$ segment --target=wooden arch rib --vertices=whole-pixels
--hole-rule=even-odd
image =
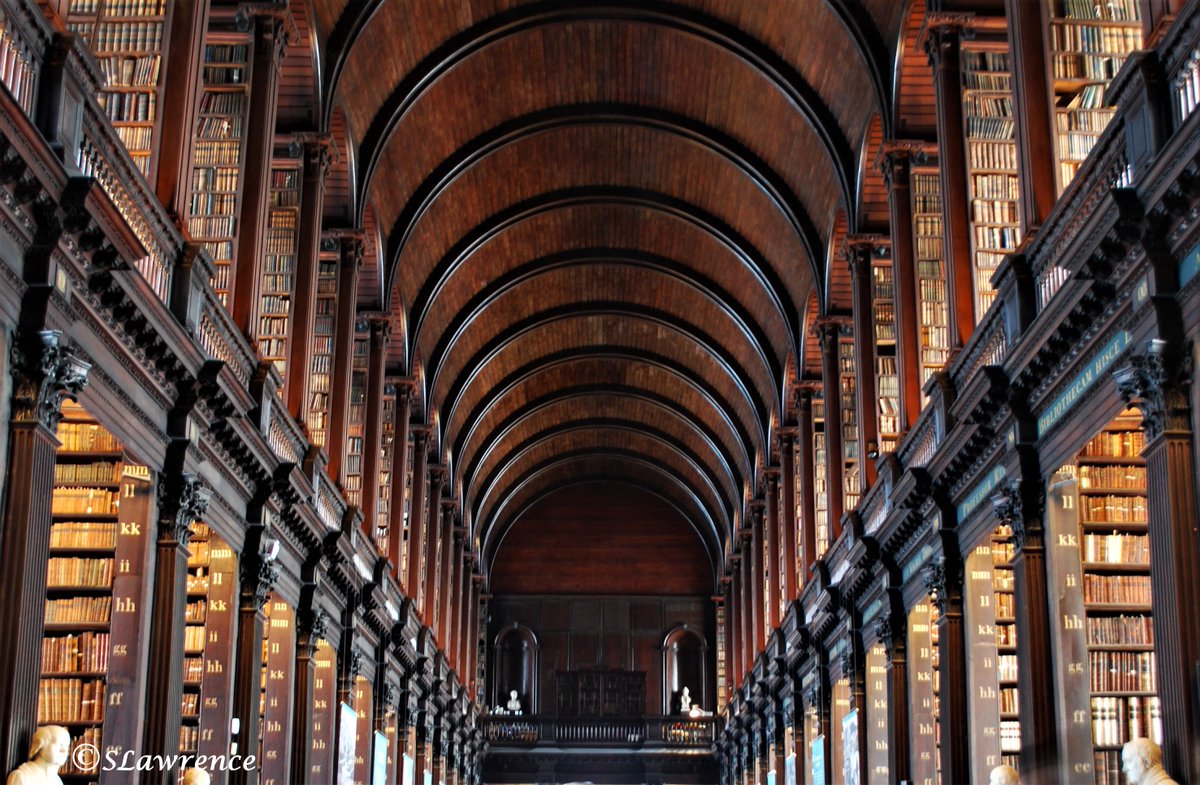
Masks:
[[[534,404],[519,407],[505,418],[502,425],[492,430],[493,436],[474,450],[470,444],[458,464],[463,488],[488,487],[496,478],[497,471],[514,451],[559,430],[581,427],[608,427],[645,429],[685,448],[695,461],[703,465],[709,478],[732,500],[739,497],[743,473],[725,447],[698,423],[662,401],[629,391],[611,392],[589,391],[551,396]]]
[[[580,426],[549,431],[513,450],[489,481],[481,484],[468,505],[475,520],[486,522],[493,520],[493,504],[507,495],[509,489],[539,468],[568,457],[600,453],[640,462],[651,462],[661,466],[686,486],[690,494],[701,500],[716,520],[723,523],[732,519],[732,512],[739,500],[724,493],[706,469],[686,447],[643,427],[608,425]],[[728,530],[724,525],[713,532]]]
[[[449,38],[404,75],[367,128],[360,146],[362,166],[361,188],[369,189],[381,151],[406,112],[421,99],[423,93],[457,65],[483,52],[493,43],[533,29],[591,21],[618,21],[652,25],[693,36],[714,46],[757,72],[763,81],[788,99],[817,135],[823,152],[833,169],[846,204],[852,203],[854,162],[852,146],[829,106],[793,65],[738,28],[705,13],[675,4],[650,0],[613,0],[601,6],[580,7],[566,0],[547,0],[491,16]],[[344,64],[333,67],[339,74]],[[334,83],[335,92],[341,87]]]
[[[448,402],[441,408],[453,414],[465,390],[476,385],[492,386],[495,379],[514,366],[527,367],[546,358],[565,356],[588,349],[604,351],[621,345],[648,351],[651,346],[668,341],[686,345],[685,360],[672,362],[681,371],[704,378],[704,387],[712,390],[723,389],[728,412],[737,412],[738,431],[749,446],[760,449],[765,443],[765,427],[771,408],[758,391],[744,382],[750,376],[716,336],[710,334],[700,326],[680,323],[674,313],[622,302],[594,302],[583,305],[568,305],[537,312],[513,324],[485,342],[469,357],[464,354],[446,381],[429,386],[429,400]]]
[[[511,525],[530,506],[545,495],[564,486],[584,481],[608,481],[625,482],[657,494],[672,503],[695,528],[710,554],[715,572],[723,566],[724,537],[721,532],[728,529],[681,478],[675,476],[666,468],[636,456],[598,450],[582,454],[563,455],[536,467],[507,487],[502,498],[498,498],[485,513],[488,517],[475,516],[475,520],[488,522],[480,531],[482,556],[489,567],[499,545]]]
[[[782,375],[782,360],[774,353],[765,327],[751,310],[737,302],[735,296],[680,263],[628,250],[586,249],[533,260],[500,277],[489,279],[446,323],[435,325],[435,330],[423,342],[419,334],[413,337],[436,389],[449,354],[471,346],[469,332],[487,332],[506,321],[508,313],[519,313],[534,298],[543,310],[572,305],[581,312],[590,309],[589,301],[614,289],[626,291],[620,302],[633,306],[660,307],[680,320],[692,318],[711,327],[728,326],[733,330],[723,333],[726,346],[743,345],[749,350],[736,355],[744,367],[760,367],[765,373],[751,375],[759,381],[759,393],[770,396],[771,387]],[[439,337],[427,355],[424,350],[434,335]],[[494,319],[491,311],[501,312]]]
[[[541,410],[562,399],[598,397],[627,399],[632,407],[643,402],[674,413],[702,435],[704,444],[717,444],[724,461],[734,467],[739,484],[752,473],[754,450],[748,435],[735,416],[733,407],[720,390],[670,356],[631,349],[584,348],[544,358],[508,375],[493,387],[481,387],[467,391],[459,407],[446,416],[446,443],[459,458],[459,469],[469,469],[477,465],[477,457],[498,434],[504,434],[529,413]]]
[[[714,127],[673,112],[649,107],[615,104],[581,104],[548,108],[513,119],[477,137],[443,161],[413,191],[400,213],[389,235],[389,265],[397,264],[417,224],[432,205],[457,178],[496,151],[534,136],[573,126],[590,125],[631,125],[654,129],[680,137],[725,160],[763,191],[774,206],[783,214],[804,247],[815,280],[821,280],[819,262],[824,256],[823,242],[814,223],[790,185],[760,157],[742,143]]]
[[[490,217],[458,240],[426,274],[411,269],[411,275],[422,278],[408,308],[414,338],[426,331],[425,319],[431,304],[472,256],[523,223],[554,212],[585,207],[618,207],[642,210],[674,221],[683,230],[699,231],[724,249],[724,254],[743,269],[751,287],[763,293],[763,308],[781,313],[787,325],[799,324],[798,312],[791,297],[781,297],[779,291],[785,285],[780,275],[749,240],[720,218],[695,205],[689,204],[667,195],[634,188],[608,186],[604,187],[572,188],[543,194],[513,205]],[[788,346],[769,347],[776,354],[795,346],[795,337],[789,329]],[[447,324],[445,329],[454,329],[455,324]]]

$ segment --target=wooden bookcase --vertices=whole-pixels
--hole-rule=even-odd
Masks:
[[[260,682],[259,727],[259,748],[258,755],[261,783],[283,783],[289,780],[287,751],[289,742],[293,697],[293,665],[295,658],[295,612],[288,603],[272,595],[264,608],[265,615]]]
[[[928,598],[913,606],[909,614],[908,628],[909,674],[909,714],[913,753],[911,764],[912,781],[918,785],[937,785],[940,781],[940,756],[939,655],[937,619],[938,613],[935,604]]]
[[[332,782],[335,778],[336,727],[337,687],[337,653],[327,640],[320,639],[313,656],[314,665],[311,758],[310,772],[313,782]]]
[[[873,258],[871,267],[872,311],[875,336],[875,363],[878,428],[878,450],[879,454],[894,451],[898,443],[900,427],[900,388],[897,359],[897,342],[896,297],[894,271],[891,258]]]
[[[309,399],[305,417],[310,440],[314,446],[324,447],[327,443],[330,422],[334,343],[338,293],[338,260],[336,244],[324,244],[318,258],[317,281],[313,329],[309,339],[311,343],[311,359],[309,383]]]
[[[249,101],[250,45],[246,36],[215,35],[211,30],[204,51],[204,64],[191,164],[190,198],[187,225],[191,239],[201,242],[212,258],[214,265],[213,287],[223,302],[227,303],[235,251],[245,149],[245,139]]]
[[[227,752],[230,740],[230,719],[232,715],[233,654],[235,642],[238,595],[238,573],[237,558],[230,546],[203,521],[192,523],[193,534],[188,569],[188,607],[203,607],[203,621],[190,620],[185,633],[185,706],[190,693],[198,695],[199,715],[194,717],[185,716],[180,732],[180,751],[211,755]]]
[[[1055,0],[1047,5],[1047,22],[1055,121],[1055,150],[1058,163],[1057,182],[1060,193],[1067,187],[1099,137],[1115,114],[1115,108],[1104,107],[1105,90],[1120,69],[1128,55],[1142,46],[1142,26],[1138,0],[1112,0],[1108,3],[1089,0]]]
[[[211,535],[208,525],[202,522],[194,522],[192,526],[192,537],[189,547],[190,553],[187,566],[187,603],[185,613],[182,719],[180,734],[180,752],[197,752],[199,739],[200,693],[204,675],[204,644],[209,605],[208,601]]]
[[[947,289],[947,273],[945,261],[943,210],[940,176],[936,170],[914,170],[912,174],[912,203],[917,290],[917,304],[920,334],[920,383],[922,390],[933,374],[943,369],[949,359],[949,315]],[[922,392],[922,402],[928,401]]]
[[[266,218],[264,257],[261,266],[261,290],[256,341],[260,357],[272,363],[286,384],[288,373],[287,363],[290,349],[292,293],[295,289],[300,203],[301,170],[298,162],[279,160],[272,166],[268,208]],[[282,396],[285,388],[282,384],[277,392]]]
[[[994,531],[990,540],[990,553],[992,569],[992,586],[995,616],[995,627],[999,713],[1000,720],[999,743],[1003,763],[1017,769],[1020,749],[1020,730],[1017,675],[1015,580],[1012,562],[1014,551],[1011,527],[1001,526]]]
[[[369,329],[367,322],[359,320],[356,324],[351,363],[350,396],[347,424],[347,438],[344,446],[345,456],[341,480],[347,503],[351,505],[361,506],[364,481],[378,481],[374,478],[363,479],[364,441],[368,367]]]
[[[819,393],[815,393],[812,402],[813,438],[812,448],[814,473],[814,518],[816,554],[804,554],[810,560],[823,557],[831,543],[829,512],[828,454],[825,432],[826,421],[824,400]]]
[[[385,383],[381,403],[380,455],[374,536],[377,548],[381,554],[387,555],[387,535],[390,525],[391,501],[391,479],[395,448],[396,424],[396,404],[395,385]]]
[[[119,137],[143,176],[148,176],[157,144],[156,131],[162,64],[166,55],[164,29],[170,5],[166,0],[70,0],[67,21],[68,29],[82,36],[100,67],[104,79],[103,88],[97,96],[98,102],[111,121]]]
[[[401,547],[401,553],[396,556],[399,566],[398,575],[403,576],[408,576],[409,548],[411,528],[410,528],[413,488],[415,450],[413,437],[410,431],[407,443],[401,448],[407,451],[405,482],[405,490],[403,504]]]
[[[843,466],[843,509],[850,510],[857,506],[861,492],[859,458],[859,434],[857,404],[858,400],[856,368],[857,360],[853,336],[841,336],[838,341],[839,383],[840,399],[839,403],[842,432]]]
[[[715,604],[715,656],[716,678],[716,692],[717,698],[715,711],[719,714],[724,708],[728,700],[726,671],[727,655],[727,646],[725,624],[727,609],[722,601]]]
[[[145,534],[150,527],[151,486],[149,469],[130,462],[118,440],[81,407],[67,403],[57,433],[62,446],[57,450],[51,504],[52,514],[37,716],[40,723],[66,726],[72,738],[72,750],[85,743],[100,749],[136,747],[139,708],[132,698],[136,693],[148,619],[145,574],[153,542]],[[70,757],[60,773],[66,783],[101,782],[109,778],[96,767],[84,770]]]
[[[1120,782],[1120,748],[1129,739],[1145,735],[1161,743],[1162,735],[1155,675],[1155,660],[1150,583],[1150,550],[1145,462],[1140,456],[1145,444],[1138,417],[1120,417],[1085,445],[1077,457],[1079,541],[1086,629],[1075,632],[1086,636],[1096,781],[1099,785]]]
[[[980,321],[996,296],[989,280],[1005,256],[1014,251],[1021,241],[1018,169],[1009,53],[1000,47],[964,46],[962,52],[963,103],[972,231],[973,277],[976,324]]]

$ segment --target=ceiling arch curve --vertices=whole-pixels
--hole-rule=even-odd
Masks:
[[[594,103],[551,107],[509,120],[470,141],[438,165],[414,190],[399,214],[389,236],[392,262],[399,259],[416,224],[427,210],[460,174],[470,169],[495,151],[537,135],[572,126],[628,125],[651,128],[683,138],[726,160],[757,185],[786,218],[805,247],[815,280],[820,280],[819,260],[823,257],[822,240],[812,219],[791,186],[750,148],[715,127],[682,115],[657,108],[625,104]]]

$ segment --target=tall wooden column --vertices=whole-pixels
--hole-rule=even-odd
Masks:
[[[436,596],[432,582],[436,579],[438,550],[442,533],[442,490],[446,480],[447,472],[444,466],[436,465],[429,467],[430,489],[425,516],[425,539],[421,562],[418,607],[423,624],[432,629]]]
[[[262,653],[265,618],[264,608],[279,573],[280,565],[267,546],[268,537],[265,525],[253,525],[247,535],[240,563],[239,618],[235,652],[234,699],[234,716],[239,718],[239,730],[233,737],[241,754],[249,754],[256,749],[259,741]],[[258,770],[233,769],[230,773],[230,785],[257,785],[259,774]]]
[[[942,781],[948,783],[970,783],[970,748],[968,735],[970,731],[969,690],[966,663],[966,641],[964,628],[962,563],[955,557],[946,556],[927,566],[925,576],[926,586],[939,613],[937,621],[939,654],[940,760]]]
[[[973,266],[970,243],[969,196],[965,146],[962,142],[965,127],[961,93],[961,39],[964,27],[972,17],[966,14],[928,13],[923,32],[925,49],[933,69],[936,104],[938,144],[944,217],[944,236],[949,312],[949,338],[952,352],[962,347],[974,329]]]
[[[392,573],[403,589],[407,589],[407,575],[401,572],[403,559],[406,498],[408,494],[407,481],[409,454],[408,448],[413,386],[407,379],[395,382],[396,389],[394,441],[392,453],[391,482],[391,501],[387,539],[387,554],[390,560]]]
[[[844,459],[840,404],[839,338],[841,333],[841,324],[833,319],[819,323],[817,327],[822,354],[822,363],[824,402],[824,428],[826,451],[827,507],[829,519],[829,545],[833,543],[840,533],[841,520],[844,509]]]
[[[781,533],[782,589],[784,602],[790,602],[798,597],[799,592],[797,578],[798,570],[801,566],[797,557],[797,530],[798,522],[796,513],[795,460],[796,428],[785,428],[780,430],[779,437],[781,488],[781,517],[779,523]]]
[[[331,413],[328,444],[328,474],[338,482],[342,482],[349,422],[351,375],[357,316],[357,292],[358,276],[363,261],[364,243],[360,232],[344,232],[337,235],[340,245],[337,309],[334,331],[334,350],[333,371],[329,396]]]
[[[1115,372],[1119,392],[1127,404],[1141,409],[1146,439],[1145,447],[1151,552],[1151,583],[1154,606],[1153,622],[1156,657],[1157,691],[1162,706],[1164,768],[1183,785],[1200,783],[1200,653],[1200,615],[1195,611],[1200,592],[1200,539],[1196,536],[1198,519],[1193,425],[1189,394],[1193,372],[1191,356],[1161,340],[1153,340],[1146,352],[1132,355],[1129,364]]]
[[[174,0],[171,5],[169,28],[165,32],[168,55],[160,65],[164,70],[162,87],[158,95],[160,117],[165,118],[196,118],[201,73],[204,65],[203,41],[208,22],[209,3],[202,0]],[[154,167],[147,178],[162,204],[172,216],[182,224],[187,211],[190,188],[189,163],[196,122],[156,122],[155,131],[159,134],[157,153],[153,159]]]
[[[740,615],[742,622],[742,651],[741,674],[747,673],[753,665],[756,648],[757,634],[755,628],[759,614],[755,611],[756,605],[761,608],[761,597],[755,603],[755,590],[759,585],[754,576],[755,567],[760,560],[754,556],[756,541],[753,535],[752,511],[751,519],[743,530],[741,570]]]
[[[876,339],[874,319],[872,259],[885,240],[880,235],[855,235],[846,238],[845,256],[849,267],[852,287],[854,343],[856,357],[857,411],[859,446],[859,468],[861,492],[865,494],[875,480],[876,474],[875,462],[867,456],[873,449],[877,454],[879,447],[879,406],[876,381]]]
[[[387,314],[373,314],[368,319],[369,325],[366,388],[364,436],[363,450],[362,505],[366,529],[372,542],[376,542],[377,512],[379,493],[379,474],[381,459],[382,410],[387,349],[392,322]]]
[[[767,541],[768,605],[765,623],[770,630],[777,629],[782,621],[780,611],[782,586],[784,571],[781,564],[782,538],[779,498],[780,469],[771,467],[764,472],[766,485],[765,528]]]
[[[308,587],[303,591],[307,596],[298,615],[298,631],[295,670],[295,705],[296,715],[293,722],[291,740],[291,782],[307,782],[311,776],[313,732],[313,719],[315,704],[315,678],[316,672],[315,655],[318,645],[327,632],[328,619],[322,608],[313,608],[315,587]]]
[[[438,568],[432,582],[435,592],[434,616],[435,620],[435,634],[444,653],[449,657],[449,615],[453,583],[453,553],[455,545],[454,522],[458,504],[450,499],[444,499],[441,508],[442,518],[440,530],[440,543],[438,551]]]
[[[248,337],[256,334],[261,295],[260,262],[265,258],[266,214],[268,210],[278,98],[280,67],[289,38],[296,35],[294,22],[287,4],[259,4],[248,6],[254,11],[246,16],[252,28],[250,74],[251,96],[254,109],[247,114],[244,163],[242,169],[242,192],[235,243],[235,267],[228,295],[228,305],[236,324]]]
[[[1043,27],[1043,9],[1041,4],[1024,0],[1006,0],[1005,9],[1008,26],[1008,43],[1012,56],[1012,77],[1015,125],[1019,171],[1022,236],[1029,237],[1044,223],[1057,197],[1056,174],[1058,166],[1053,147],[1053,135],[1057,133],[1051,102]]]
[[[798,442],[799,446],[800,464],[798,473],[800,480],[798,489],[799,496],[798,507],[803,513],[798,521],[797,526],[802,547],[802,554],[798,564],[798,582],[796,588],[797,596],[808,582],[808,572],[814,560],[816,551],[815,506],[815,464],[813,450],[814,433],[812,409],[812,391],[808,389],[800,389],[797,393]]]
[[[309,404],[312,344],[311,337],[315,320],[315,309],[325,182],[331,163],[330,136],[317,134],[302,134],[295,137],[296,142],[302,145],[302,176],[296,262],[295,287],[292,298],[288,352],[288,367],[291,371],[284,382],[287,408],[299,423],[306,423]]]
[[[420,617],[421,577],[421,568],[425,545],[426,531],[426,477],[428,469],[428,455],[429,429],[416,426],[413,430],[414,449],[413,456],[413,477],[412,500],[410,507],[408,552],[407,557],[407,574],[405,586],[408,595],[416,604]]]
[[[895,285],[895,301],[897,364],[900,388],[900,420],[903,431],[911,429],[920,413],[921,378],[920,305],[917,287],[911,185],[911,164],[914,155],[926,155],[923,142],[885,141],[880,151],[879,164],[888,188],[892,262]]]
[[[85,386],[90,365],[81,361],[62,345],[60,332],[46,331],[15,336],[12,418],[10,423],[3,522],[0,534],[0,570],[6,586],[4,602],[0,602],[0,637],[6,644],[0,648],[0,741],[5,772],[26,761],[29,746],[36,723],[51,522],[51,503],[56,450],[60,443],[56,435],[63,398],[74,398]]]
[[[1014,545],[1013,568],[1016,639],[1019,668],[1018,700],[1021,719],[1021,759],[1022,779],[1034,785],[1052,785],[1060,780],[1057,692],[1053,668],[1043,666],[1046,652],[1052,651],[1052,628],[1044,521],[1044,489],[1035,473],[1030,479],[1016,481],[1000,489],[991,499],[999,524],[1011,527]]]
[[[160,477],[158,527],[146,683],[155,687],[146,691],[146,721],[141,754],[173,754],[178,752],[182,710],[185,613],[187,602],[187,566],[192,522],[205,514],[212,492],[196,476],[180,471],[187,444],[186,440],[172,446],[174,469],[169,469]],[[173,781],[174,772],[148,771],[139,775],[142,783]]]

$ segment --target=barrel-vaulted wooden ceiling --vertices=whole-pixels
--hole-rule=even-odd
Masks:
[[[854,232],[868,126],[890,134],[897,46],[905,39],[909,3],[898,0],[537,0],[313,0],[308,13],[324,127],[337,126],[348,142],[354,220],[378,226],[381,264],[367,270],[364,290],[399,317],[397,371],[417,377],[423,410],[454,480],[453,489],[489,560],[507,527],[529,505],[563,485],[599,479],[635,484],[666,499],[693,521],[712,556],[714,575],[769,453],[771,430],[787,415],[783,389],[803,364],[805,320],[826,283],[831,233],[840,210]]]

